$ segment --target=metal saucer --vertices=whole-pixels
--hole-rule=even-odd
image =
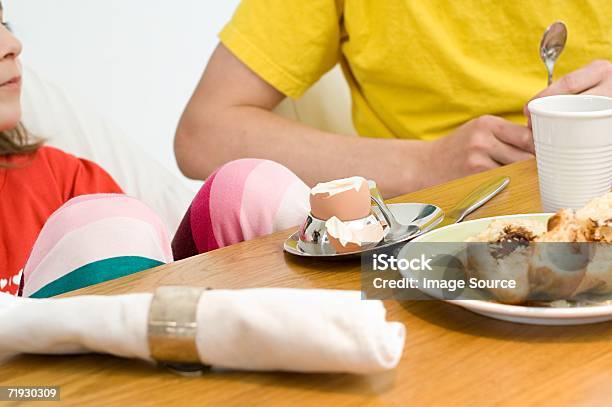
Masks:
[[[410,240],[434,228],[444,217],[444,212],[438,207],[434,205],[418,203],[401,203],[399,204],[387,204],[390,210],[401,223],[408,224],[413,223],[418,226],[421,230],[417,233],[401,239],[395,240],[385,239],[374,247],[369,247],[359,251],[347,253],[337,254],[326,238],[320,239],[320,243],[315,247],[312,245],[300,245],[300,232],[299,230],[292,234],[284,243],[284,250],[290,254],[302,257],[323,258],[346,258],[355,257],[367,252],[387,247],[406,241]],[[382,215],[377,207],[372,208],[374,213],[379,219],[383,219]]]

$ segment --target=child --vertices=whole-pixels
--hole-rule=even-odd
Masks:
[[[31,137],[20,123],[21,70],[19,60],[21,45],[3,23],[0,29],[0,291],[34,297],[49,297],[173,261],[172,249],[165,226],[154,212],[136,199],[124,195],[121,189],[108,173],[94,163],[43,145],[42,141]],[[187,212],[173,244],[177,259],[190,256],[297,224],[308,210],[308,188],[289,170],[273,162],[249,159],[228,163],[209,178]],[[0,20],[3,7],[0,2]]]

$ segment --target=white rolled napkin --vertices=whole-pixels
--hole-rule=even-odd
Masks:
[[[356,291],[283,289],[214,290],[203,292],[198,304],[196,344],[199,357],[203,364],[219,367],[246,370],[271,371],[372,373],[397,367],[402,354],[405,337],[405,326],[398,322],[387,322],[385,318],[386,311],[381,301],[361,300],[361,293]],[[0,354],[20,353],[63,354],[94,352],[150,360],[147,332],[149,306],[153,295],[145,293],[114,296],[85,296],[57,299],[27,299],[0,293]]]

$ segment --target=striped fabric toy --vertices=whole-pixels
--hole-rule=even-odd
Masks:
[[[221,167],[210,176],[192,203],[181,223],[172,244],[175,260],[179,260],[198,254],[289,228],[301,224],[309,211],[309,198],[310,188],[305,184],[292,172],[282,165],[272,161],[256,159],[242,159],[230,162]]]
[[[53,296],[94,284],[134,273],[172,261],[172,254],[166,227],[152,210],[136,199],[120,194],[96,194],[76,197],[67,202],[47,220],[32,250],[24,269],[21,282],[22,296],[40,298]]]
[[[121,194],[100,194],[79,196],[68,201],[47,220],[33,248],[23,271],[20,292],[22,296],[41,298],[54,296],[91,285],[121,277],[167,263],[295,226],[302,222],[309,210],[309,188],[294,174],[282,165],[271,161],[255,159],[243,159],[228,163],[217,170],[204,184],[187,211],[171,245],[166,228],[154,212],[138,200]]]

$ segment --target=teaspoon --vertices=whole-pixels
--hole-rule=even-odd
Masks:
[[[560,21],[557,21],[549,26],[544,33],[540,45],[540,56],[546,67],[548,75],[548,87],[552,83],[554,67],[556,61],[563,50],[567,39],[567,29],[564,23]]]

